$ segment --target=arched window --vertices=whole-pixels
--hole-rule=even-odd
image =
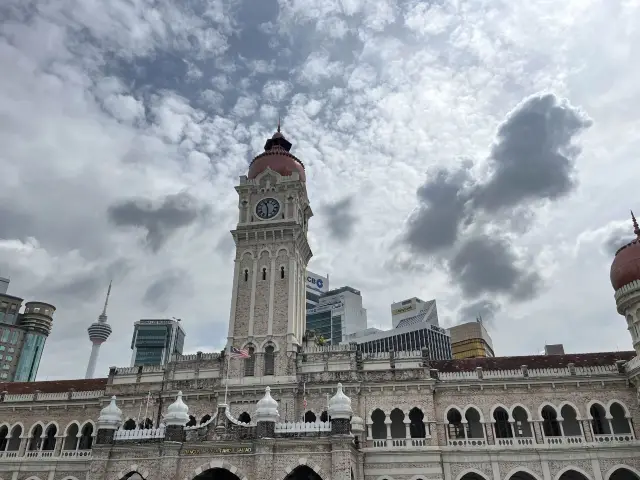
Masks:
[[[211,419],[211,415],[207,414],[203,416],[200,422],[201,425],[207,422]]]
[[[329,417],[327,411],[325,410],[321,412],[320,419],[321,422],[325,422],[329,421]]]
[[[32,431],[29,442],[28,447],[28,451],[38,451],[42,440],[42,436],[43,430],[41,426],[37,425]]]
[[[594,404],[590,407],[589,412],[592,418],[591,422],[592,430],[595,435],[606,435],[611,433],[608,419],[606,419],[606,414],[605,410],[603,406],[599,404]]]
[[[91,449],[93,441],[93,426],[91,423],[87,423],[82,427],[81,436],[79,440],[79,450],[87,450]]]
[[[142,430],[143,429],[152,429],[153,427],[153,421],[149,418],[147,418],[139,424],[139,428]]]
[[[275,349],[273,345],[269,345],[265,348],[264,359],[264,375],[274,375],[275,367]]]
[[[304,422],[307,423],[315,423],[316,421],[316,415],[311,411],[307,411],[304,415]]]
[[[480,415],[478,411],[474,408],[468,408],[465,413],[465,417],[467,421],[467,438],[484,438],[484,430]]]
[[[7,451],[16,451],[20,450],[21,438],[23,430],[20,425],[16,425],[12,428],[11,435],[7,448]]]
[[[611,426],[614,434],[631,434],[631,426],[629,420],[626,415],[623,407],[619,403],[615,402],[610,405]]]
[[[68,450],[75,451],[78,443],[78,439],[79,429],[78,424],[74,422],[67,429],[63,445],[63,450]]]
[[[249,273],[248,269],[245,269],[244,272],[244,281],[246,282],[248,281]]]
[[[251,422],[251,418],[249,414],[247,412],[243,412],[239,415],[238,420],[239,421],[245,423],[249,423]]]
[[[124,422],[122,429],[125,430],[132,430],[136,429],[136,424],[135,420],[131,419],[128,419],[128,420]]]
[[[410,434],[411,438],[426,438],[426,427],[424,421],[424,415],[421,409],[415,407],[410,410],[409,414],[410,426]]]
[[[383,411],[379,409],[375,409],[371,414],[372,425],[371,429],[372,439],[387,439],[387,430],[385,422],[386,415]]]
[[[188,427],[192,427],[197,425],[197,421],[195,417],[193,415],[189,415],[189,420],[186,424],[185,426]]]
[[[577,419],[577,413],[575,409],[566,403],[561,410],[561,415],[563,419],[562,425],[564,436],[582,436],[582,431],[580,425]]]
[[[629,469],[622,467],[617,469],[610,475],[609,480],[640,480],[639,476]]]
[[[50,425],[47,429],[43,440],[42,449],[44,451],[52,451],[55,449],[57,428],[55,425]]]
[[[511,425],[509,421],[509,415],[505,409],[501,407],[499,407],[494,410],[493,414],[496,438],[512,438],[513,436]]]
[[[518,406],[513,409],[512,415],[514,420],[515,432],[514,432],[516,437],[528,438],[532,438],[534,437],[532,428],[529,420],[527,411],[523,407]]]
[[[286,267],[282,266],[280,268],[280,278],[283,279],[285,278],[285,268]]]
[[[406,428],[404,424],[404,420],[405,416],[404,412],[400,408],[396,408],[391,411],[390,415],[391,425],[390,424],[391,437],[395,439],[398,438],[406,438]]]
[[[0,428],[0,452],[4,452],[7,446],[9,430],[7,426],[3,426],[1,427]]]
[[[560,426],[557,417],[557,411],[552,407],[548,405],[542,408],[543,428],[543,432],[545,437],[554,437],[561,436]]]
[[[458,439],[465,438],[465,431],[463,427],[461,413],[457,409],[453,408],[447,412],[448,434],[448,439]]]
[[[266,267],[263,267],[262,270],[262,280],[266,280],[266,275],[267,271]]]
[[[255,348],[251,346],[247,348],[249,357],[244,359],[244,376],[255,376]]]

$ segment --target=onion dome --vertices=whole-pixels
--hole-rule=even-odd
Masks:
[[[264,152],[254,158],[250,165],[247,177],[252,180],[268,168],[278,173],[283,176],[291,176],[293,172],[298,172],[302,182],[306,181],[305,169],[301,161],[289,152],[292,145],[280,132],[280,123],[278,123],[277,131],[271,138],[267,140],[264,148]]]
[[[167,413],[164,417],[164,421],[165,425],[170,426],[185,426],[189,419],[188,410],[189,412],[188,406],[183,402],[182,397],[182,393],[183,392],[179,391],[176,400],[167,408]]]
[[[270,387],[266,386],[265,393],[264,397],[257,402],[257,407],[255,417],[256,422],[277,422],[279,419],[278,405],[277,401],[273,399],[270,393]]]
[[[351,420],[351,431],[355,433],[363,432],[365,430],[364,421],[361,417],[357,416],[353,416]]]
[[[115,429],[119,428],[122,422],[122,412],[116,404],[116,397],[115,395],[111,397],[109,405],[102,409],[99,416],[97,424],[98,424],[98,429]]]
[[[622,247],[617,251],[610,270],[610,281],[615,291],[635,281],[640,281],[640,228],[632,211],[631,213],[634,230],[636,238],[626,245]]]
[[[329,400],[328,411],[328,415],[333,419],[348,419],[352,417],[353,413],[351,405],[351,399],[344,394],[342,384],[338,382],[336,394]]]

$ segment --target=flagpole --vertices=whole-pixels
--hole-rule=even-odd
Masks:
[[[141,413],[142,403],[142,401],[141,401],[139,409],[139,411],[136,422],[136,429],[139,428],[139,421]]]
[[[226,374],[225,387],[224,404],[227,405],[228,391],[228,387],[230,364],[231,355],[230,354],[230,349],[229,347],[227,354],[228,358],[227,359],[227,369]]]

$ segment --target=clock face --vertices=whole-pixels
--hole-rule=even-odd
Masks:
[[[265,198],[260,201],[256,206],[256,213],[259,218],[264,220],[273,218],[278,214],[280,210],[280,206],[279,202],[275,199],[271,198]]]

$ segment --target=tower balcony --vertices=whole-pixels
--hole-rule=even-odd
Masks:
[[[106,341],[112,332],[112,328],[109,324],[101,322],[95,322],[88,327],[88,331],[90,340],[94,343],[101,343]]]

